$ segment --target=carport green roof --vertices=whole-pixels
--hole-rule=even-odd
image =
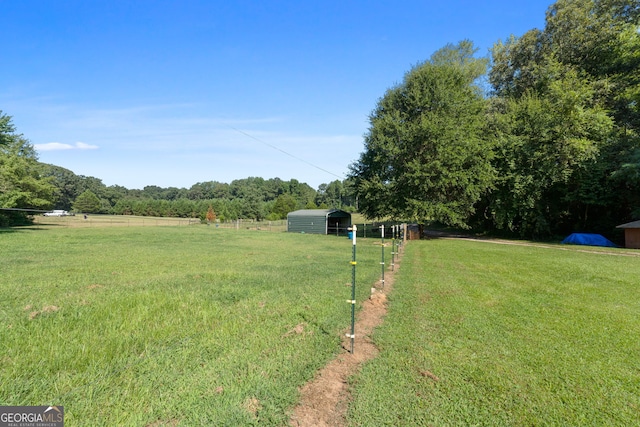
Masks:
[[[287,215],[302,216],[321,216],[325,217],[331,214],[336,214],[336,215],[345,214],[347,217],[351,215],[347,212],[336,209],[304,209],[291,212]]]

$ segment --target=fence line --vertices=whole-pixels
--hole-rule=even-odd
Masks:
[[[39,226],[60,226],[73,228],[80,227],[96,227],[169,226],[183,226],[206,225],[199,218],[192,218],[154,217],[121,215],[101,215],[97,214],[85,215],[81,215],[57,217],[47,217],[38,215],[34,216],[34,225]],[[286,231],[287,224],[287,220],[274,221],[232,220],[234,221],[216,222],[209,225],[212,227],[230,229],[241,229],[275,231]]]
[[[67,227],[71,228],[88,227],[120,227],[175,226],[205,226],[225,229],[248,230],[278,232],[287,232],[287,220],[267,221],[260,221],[244,219],[215,222],[208,225],[197,218],[148,217],[144,216],[90,214],[86,216],[80,214],[75,216],[53,217],[47,217],[39,215],[34,215],[34,226],[40,226]],[[372,222],[368,223],[357,223],[357,237],[366,238],[381,238],[381,232],[380,226],[384,222]],[[348,229],[339,229],[333,228],[329,234],[345,236]]]

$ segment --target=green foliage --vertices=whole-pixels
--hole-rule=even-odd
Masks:
[[[494,45],[488,79],[493,91],[484,99],[477,84],[484,73],[485,61],[474,58],[473,45],[467,41],[442,49],[407,73],[402,83],[387,91],[370,117],[371,126],[365,137],[365,151],[350,170],[359,209],[369,218],[393,217],[418,221],[433,220],[460,227],[477,226],[490,230],[506,230],[521,236],[545,238],[578,230],[610,233],[614,226],[637,218],[640,213],[636,170],[640,141],[640,3],[634,0],[558,0],[547,11],[545,28],[531,30],[519,37],[513,36]]]
[[[81,178],[71,171],[67,169],[58,166],[47,164],[41,164],[44,177],[49,177],[50,181],[55,188],[55,204],[52,208],[70,211],[72,208],[73,203],[80,193],[79,190],[81,187]]]
[[[0,110],[0,207],[5,208],[36,209],[49,209],[52,205],[54,194],[54,188],[47,179],[42,177],[42,168],[38,162],[36,153],[31,143],[21,135],[16,133],[10,116],[4,115]],[[27,221],[27,215],[23,213],[12,213],[2,212],[0,216],[0,225],[5,226]]]
[[[634,145],[632,149],[617,157],[618,163],[610,162],[619,166],[610,175],[613,185],[618,189],[618,193],[621,197],[617,205],[618,209],[626,212],[630,211],[633,218],[640,218],[640,147]],[[624,159],[621,163],[620,159]]]
[[[494,89],[492,124],[497,143],[495,165],[500,177],[493,192],[485,197],[478,206],[476,220],[488,226],[511,230],[523,236],[545,236],[577,230],[610,232],[615,225],[634,219],[640,210],[638,197],[631,190],[636,184],[622,181],[626,178],[632,179],[634,175],[625,173],[633,162],[634,153],[640,148],[638,104],[640,89],[640,79],[637,71],[640,64],[639,3],[631,0],[559,0],[548,9],[544,30],[532,30],[518,38],[514,37],[495,45],[492,52],[493,66],[488,78]]]
[[[547,236],[557,229],[557,223],[565,214],[562,210],[570,181],[575,174],[591,166],[600,149],[606,142],[612,128],[612,121],[603,110],[597,107],[588,107],[593,98],[593,92],[588,85],[581,83],[574,73],[573,78],[565,77],[550,84],[549,91],[544,97],[529,91],[519,98],[495,100],[492,112],[493,132],[496,136],[496,153],[494,164],[499,176],[495,189],[484,199],[488,207],[482,212],[485,218],[490,218],[495,227],[516,232],[523,236]]]
[[[282,219],[286,218],[288,213],[296,210],[297,202],[293,196],[289,194],[282,194],[277,198],[271,211],[273,215],[273,219]]]
[[[99,213],[101,209],[102,205],[100,199],[90,190],[86,190],[81,194],[77,197],[73,205],[73,210],[77,212],[86,213]]]
[[[456,46],[448,46],[435,53],[431,60],[417,66],[407,73],[401,84],[387,91],[370,117],[371,128],[365,138],[365,151],[358,162],[350,167],[360,211],[370,218],[392,217],[422,221],[430,219],[457,226],[465,226],[467,218],[474,210],[473,206],[490,186],[493,179],[490,142],[485,138],[485,103],[479,87],[473,83],[484,73],[485,61],[472,57],[475,51],[469,42],[463,42]]]
[[[55,209],[72,210],[74,202],[80,194],[88,190],[95,194],[100,200],[100,206],[96,212],[123,215],[162,216],[192,218],[205,218],[208,205],[213,203],[219,220],[251,219],[262,219],[266,218],[274,220],[286,217],[287,212],[313,205],[314,199],[318,198],[318,193],[309,186],[296,180],[284,181],[277,178],[265,180],[253,177],[234,181],[230,184],[213,181],[197,183],[188,189],[172,187],[164,188],[153,185],[145,186],[142,190],[130,189],[117,185],[106,187],[99,178],[76,175],[71,171],[54,165],[41,164],[43,175],[50,178],[55,188]],[[332,203],[348,208],[354,199],[346,186],[339,181],[334,181],[328,185],[324,184],[319,187],[329,191],[322,197],[331,197]],[[277,202],[281,196],[286,196],[283,200]]]
[[[636,291],[640,264],[626,256],[592,253],[563,248],[519,246],[452,240],[413,241],[406,248],[384,323],[375,331],[373,339],[380,352],[352,381],[353,399],[348,417],[349,425],[358,426],[583,426],[627,426],[640,424],[640,371],[639,318],[640,295]]]
[[[637,1],[633,0],[557,0],[548,10],[546,18],[545,35],[552,50],[563,63],[585,70],[591,76],[607,76],[618,72],[620,55],[620,36],[631,27],[637,29],[640,7]]]
[[[315,204],[320,208],[325,209],[340,209],[349,210],[349,208],[354,208],[353,197],[353,185],[347,180],[343,181],[335,180],[327,184],[322,184],[319,186],[315,200]]]

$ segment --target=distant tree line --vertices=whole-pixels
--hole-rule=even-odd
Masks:
[[[195,183],[189,188],[147,186],[142,189],[129,189],[118,185],[106,186],[101,179],[89,176],[78,175],[63,167],[39,162],[34,147],[22,134],[18,134],[9,116],[0,112],[0,209],[0,227],[29,223],[29,213],[18,209],[46,210],[59,209],[83,213],[195,218],[205,219],[210,206],[214,210],[216,219],[222,221],[241,219],[262,220],[277,220],[285,218],[290,211],[306,208],[333,208],[351,211],[355,210],[352,186],[349,181],[335,180],[316,189],[295,179],[285,181],[278,178],[266,179],[255,177],[235,180],[230,183],[212,181]]]
[[[223,221],[241,219],[264,220],[273,220],[284,219],[288,213],[294,210],[306,208],[336,208],[348,210],[354,210],[352,198],[347,190],[349,186],[338,180],[322,185],[316,190],[309,186],[294,179],[287,181],[277,178],[265,179],[257,177],[235,180],[230,183],[213,181],[196,183],[189,188],[147,186],[142,189],[130,189],[120,186],[105,186],[99,178],[77,175],[67,169],[55,165],[42,164],[42,175],[48,178],[54,189],[54,208],[86,213],[192,218],[205,219],[209,206],[213,208],[217,219]]]

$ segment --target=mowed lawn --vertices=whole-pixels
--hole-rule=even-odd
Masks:
[[[0,230],[0,405],[64,405],[66,426],[286,425],[292,408],[298,400],[298,389],[341,350],[340,338],[350,324],[351,241],[343,237],[219,229],[204,226],[182,227],[46,228],[34,229]],[[358,303],[368,297],[370,289],[380,275],[380,247],[374,239],[358,239]]]
[[[640,257],[579,252],[575,247],[542,248],[457,240],[430,240],[409,243],[406,248],[385,321],[375,334],[375,342],[382,352],[351,381],[354,397],[349,413],[350,426],[621,426],[640,425]],[[606,250],[620,255],[630,251]]]

